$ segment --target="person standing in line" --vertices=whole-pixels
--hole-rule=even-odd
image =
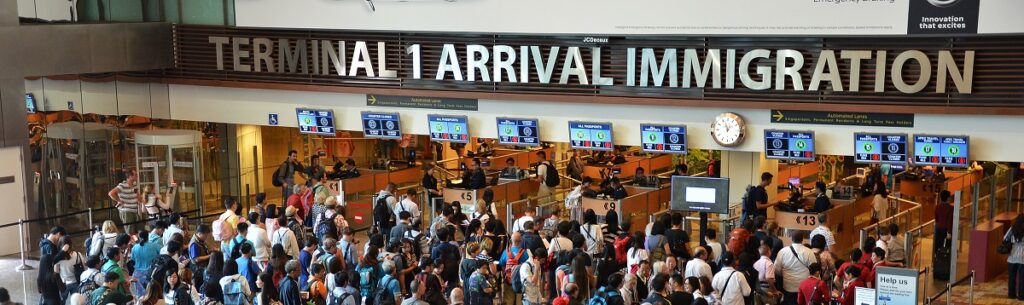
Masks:
[[[282,305],[304,305],[305,303],[301,300],[300,295],[301,288],[298,282],[298,278],[300,273],[299,261],[293,259],[287,262],[285,266],[286,277],[282,280],[278,288],[279,294]]]
[[[320,156],[317,154],[313,154],[310,158],[310,163],[308,167],[306,167],[305,171],[306,177],[318,177],[322,175],[326,177],[326,172],[325,168],[321,163]],[[313,181],[307,180],[307,184],[313,183]]]
[[[131,251],[131,259],[135,262],[133,276],[135,278],[134,285],[134,292],[136,296],[140,296],[144,294],[146,287],[150,280],[152,268],[161,266],[153,266],[154,261],[160,254],[161,245],[151,239],[160,239],[159,237],[155,238],[144,230],[138,232],[138,241],[133,247]]]
[[[650,292],[647,298],[642,301],[641,304],[664,305],[672,305],[666,297],[668,294],[668,284],[669,276],[664,274],[656,274],[650,282]]]
[[[937,253],[941,247],[943,249],[948,242],[950,232],[952,232],[954,208],[951,204],[952,195],[949,191],[943,190],[940,194],[938,203],[935,208],[935,213],[934,217],[935,221],[935,225],[933,243],[933,253]]]
[[[275,172],[276,177],[281,183],[283,200],[287,200],[292,194],[295,183],[294,175],[298,172],[302,172],[302,165],[297,160],[298,155],[296,150],[290,150],[286,159],[278,168]]]
[[[289,226],[281,226],[272,232],[271,245],[274,246],[280,244],[290,258],[299,258],[300,245],[296,236],[296,235]],[[287,216],[281,215],[277,222],[283,224],[288,222]]]
[[[836,242],[833,234],[830,229],[827,225],[827,216],[824,212],[817,215],[818,226],[810,232],[809,237],[813,242],[814,237],[820,235],[824,237],[826,242],[826,247],[829,252],[835,253],[835,247]]]
[[[820,278],[822,266],[818,263],[811,263],[808,268],[810,275],[801,282],[796,300],[798,305],[825,304],[830,304],[831,298],[831,293],[828,289],[825,281]]]
[[[802,244],[804,239],[804,232],[797,231],[792,234],[792,245],[781,250],[777,255],[775,262],[775,274],[778,279],[779,274],[782,274],[783,286],[784,304],[789,305],[796,305],[797,297],[801,281],[811,275],[808,268],[812,263],[817,263],[817,259],[813,251]]]
[[[114,201],[119,213],[120,218],[124,227],[124,232],[135,232],[135,223],[140,219],[139,198],[139,192],[137,183],[138,177],[137,173],[134,169],[130,169],[126,179],[108,192],[108,197]]]
[[[719,293],[720,299],[722,305],[744,305],[746,296],[749,296],[752,291],[743,272],[738,271],[733,268],[736,261],[732,252],[724,252],[721,260],[722,264],[722,268],[720,272],[715,275],[712,281],[713,289]]]
[[[406,195],[404,199],[396,204],[395,208],[393,209],[396,219],[400,219],[400,212],[406,212],[410,213],[411,217],[409,224],[421,219],[421,212],[419,206],[416,202],[418,198],[418,194],[416,188],[411,188],[406,191]]]
[[[1012,247],[1007,260],[1009,266],[1008,295],[1010,299],[1024,300],[1024,216],[1018,215],[1018,216],[1011,227],[1004,236],[1002,240],[1012,242]]]
[[[425,285],[419,281],[412,281],[410,284],[410,292],[411,296],[402,301],[400,305],[428,305],[430,304],[422,300],[424,294],[426,290],[426,285]]]
[[[37,286],[38,290],[41,294],[41,300],[40,304],[47,305],[57,305],[61,304],[61,298],[60,279],[59,275],[55,273],[55,266],[62,257],[66,256],[70,249],[70,245],[64,244],[59,247],[57,246],[66,235],[65,229],[60,226],[54,226],[46,237],[40,240],[39,245],[40,252],[39,269],[37,276]]]
[[[532,253],[532,257],[519,268],[520,277],[524,282],[523,286],[524,290],[522,301],[523,305],[539,305],[543,303],[541,284],[543,270],[542,269],[543,262],[546,261],[547,253],[542,249],[534,249]]]
[[[266,268],[267,264],[269,261],[272,245],[266,230],[263,215],[253,213],[248,214],[248,220],[250,224],[247,229],[246,240],[252,245],[253,249],[252,259],[261,270]]]
[[[537,169],[536,181],[540,182],[538,193],[538,197],[548,196],[552,194],[554,186],[547,184],[547,175],[556,173],[550,168],[554,167],[553,163],[549,161],[547,157],[546,152],[542,150],[537,153],[537,155],[540,160],[540,164],[538,164]]]
[[[132,297],[126,294],[118,288],[121,286],[118,283],[120,276],[115,273],[106,273],[104,277],[104,284],[93,291],[88,298],[89,304],[126,304],[132,301]]]
[[[888,195],[888,191],[883,183],[876,183],[872,203],[873,208],[872,213],[872,223],[876,223],[887,218],[888,218],[889,204],[887,197]]]

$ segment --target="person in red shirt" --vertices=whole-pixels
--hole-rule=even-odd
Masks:
[[[298,217],[301,219],[305,219],[305,214],[308,210],[304,205],[304,198],[307,191],[307,187],[303,184],[296,184],[295,189],[292,194],[288,197],[286,202],[288,206],[296,208]]]
[[[938,249],[946,244],[946,241],[949,235],[948,234],[952,229],[954,208],[950,203],[951,193],[945,190],[940,193],[940,200],[935,209],[935,226],[933,244],[933,253],[937,253]]]
[[[886,254],[885,250],[879,247],[875,247],[872,253],[871,258],[872,264],[869,270],[867,275],[862,277],[868,286],[869,287],[875,287],[875,277],[876,273],[875,269],[879,267],[895,267],[898,265],[896,264],[885,261]]]
[[[816,304],[827,304],[831,299],[831,292],[829,291],[825,281],[820,279],[821,270],[822,270],[820,263],[814,262],[808,268],[810,275],[809,277],[801,282],[797,294],[797,305],[809,305],[813,302]]]
[[[857,275],[863,284],[868,280],[864,277],[868,275],[869,265],[865,265],[860,263],[863,253],[860,249],[854,249],[851,254],[850,261],[843,263],[837,271],[836,276],[833,283],[834,283],[835,287],[843,287],[843,284],[851,279],[846,275],[849,274],[846,269],[857,269]]]
[[[860,278],[861,274],[861,268],[848,268],[844,270],[846,281],[841,285],[842,289],[839,291],[838,300],[840,305],[855,305],[855,293],[856,287],[866,287],[865,282]]]

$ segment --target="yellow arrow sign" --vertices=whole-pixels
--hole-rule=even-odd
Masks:
[[[784,116],[781,112],[781,111],[776,110],[776,113],[771,116],[777,121],[781,121],[784,117]]]
[[[368,99],[371,105],[376,104],[377,100],[375,96],[374,95],[370,95]]]

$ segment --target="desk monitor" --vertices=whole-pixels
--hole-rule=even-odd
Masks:
[[[365,137],[370,138],[391,139],[400,140],[402,136],[400,121],[400,117],[398,113],[390,113],[365,111],[361,113],[361,118]]]
[[[443,142],[461,143],[465,144],[469,143],[468,120],[467,116],[429,114],[428,120],[430,131],[430,136],[432,141]]]
[[[672,210],[702,212],[722,214],[728,214],[729,202],[729,178],[692,177],[686,176],[673,176],[671,182],[671,201],[670,205]]]
[[[801,178],[797,177],[791,177],[787,180],[789,184],[797,187],[801,187]]]
[[[644,152],[657,153],[670,153],[687,154],[686,126],[682,125],[665,125],[641,124],[641,147]]]
[[[501,117],[497,118],[498,136],[499,144],[522,146],[539,146],[539,131],[538,127],[539,123],[537,119],[508,118]]]
[[[27,111],[27,113],[34,113],[37,111],[36,102],[32,93],[26,93],[25,95],[25,99]]]
[[[914,165],[928,165],[948,167],[958,167],[965,168],[969,166],[968,156],[969,140],[968,136],[951,136],[929,135],[914,135]]]
[[[814,139],[814,131],[808,131],[765,130],[765,150],[766,158],[773,159],[799,161],[811,162],[815,160]]]
[[[297,108],[296,111],[298,120],[298,124],[300,133],[332,136],[336,135],[335,123],[332,110]]]
[[[900,165],[904,164],[908,161],[907,142],[908,138],[907,134],[892,134],[870,133],[855,133],[855,163],[867,163],[890,164]]]
[[[613,148],[612,127],[611,123],[588,122],[574,121],[569,121],[570,142],[571,148],[576,149],[611,151]]]

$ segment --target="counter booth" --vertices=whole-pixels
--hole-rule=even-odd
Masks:
[[[360,169],[361,174],[359,177],[335,180],[328,180],[327,186],[335,196],[342,195],[343,202],[346,212],[346,217],[351,227],[357,231],[369,228],[372,224],[372,212],[376,196],[390,182],[396,183],[397,188],[393,195],[399,200],[403,198],[406,189],[418,189],[419,183],[424,172],[417,166],[403,168],[394,168],[387,170],[380,170]],[[420,203],[421,210],[425,210],[425,199],[421,198]]]

